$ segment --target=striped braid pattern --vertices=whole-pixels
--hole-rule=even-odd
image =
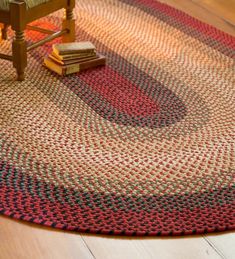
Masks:
[[[51,42],[29,53],[26,81],[20,83],[13,80],[14,72],[10,63],[0,60],[0,118],[0,213],[15,218],[63,229],[94,233],[125,235],[179,235],[220,231],[235,229],[235,80],[235,38],[199,21],[171,7],[153,0],[78,0],[75,8],[77,41],[91,40],[100,52],[107,57],[107,65],[65,77],[60,77],[42,66],[42,57],[51,52]],[[34,23],[49,29],[59,28],[62,14],[59,12]],[[43,37],[39,32],[27,31],[27,41],[32,42]],[[9,42],[1,42],[0,49],[5,52],[10,50]]]

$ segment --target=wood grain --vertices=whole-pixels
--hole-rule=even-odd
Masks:
[[[222,1],[218,0],[180,0],[159,0],[160,2],[165,3],[178,9],[200,20],[205,23],[209,24],[231,35],[235,36],[235,7],[234,0],[226,0]]]
[[[0,259],[45,259],[49,258],[62,259],[77,259],[75,258],[93,259],[94,258],[87,247],[80,235],[76,233],[70,232],[66,232],[50,228],[39,226],[41,225],[32,224],[11,219],[1,215],[0,220]]]
[[[235,232],[216,234],[212,234],[204,236],[199,235],[195,236],[177,237],[150,237],[152,238],[144,237],[140,238],[128,237],[118,237],[98,235],[79,234],[75,232],[63,231],[34,224],[11,219],[2,215],[0,218],[0,259],[54,259],[95,259],[128,259],[132,258],[139,259],[147,258],[168,259],[235,259]]]
[[[215,248],[220,255],[224,258],[230,259],[234,259],[235,257],[235,233],[233,232],[222,235],[220,234],[216,234],[204,236],[205,240],[207,240],[210,245]]]
[[[140,259],[146,258],[171,259],[215,259],[220,259],[221,257],[213,247],[204,239],[200,236],[185,237],[165,238],[156,237],[148,238],[120,238],[107,237],[103,236],[101,237],[89,235],[81,235],[89,247],[96,259],[107,259],[111,258],[118,259],[120,258],[125,259],[133,258]]]
[[[235,0],[231,0],[227,1],[223,0],[190,0],[192,1],[196,4],[201,6],[201,7],[205,9],[209,12],[214,14],[218,17],[219,17],[228,23],[229,23],[234,26],[235,26],[235,12],[234,14],[235,6]]]

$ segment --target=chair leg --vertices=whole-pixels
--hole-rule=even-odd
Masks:
[[[23,1],[13,1],[11,2],[10,3],[10,14],[11,26],[12,28],[15,32],[15,37],[12,44],[13,65],[17,72],[17,80],[19,81],[23,81],[24,79],[24,71],[27,65],[27,49],[26,42],[24,36],[24,31],[26,27],[26,3]]]
[[[75,3],[75,1],[70,1],[70,6],[66,8],[65,12],[65,16],[62,22],[62,29],[68,29],[68,33],[64,34],[62,38],[62,41],[65,42],[74,42],[75,40],[75,20],[73,15],[73,11]]]
[[[8,39],[7,38],[7,31],[8,25],[4,24],[3,25],[3,26],[1,30],[2,38],[4,40]]]
[[[23,81],[24,79],[24,71],[27,65],[27,49],[26,42],[24,38],[24,32],[22,31],[15,31],[15,38],[12,44],[13,63],[14,68],[16,68],[17,74],[17,80],[19,81]]]

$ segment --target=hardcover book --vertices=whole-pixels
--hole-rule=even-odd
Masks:
[[[53,52],[57,54],[58,55],[63,55],[79,53],[94,53],[95,49],[95,47],[91,42],[87,41],[83,42],[75,42],[67,43],[55,44],[52,46]]]
[[[80,59],[81,58],[96,57],[96,51],[88,53],[84,53],[72,54],[60,55],[56,53],[53,50],[51,54],[52,55],[59,60],[63,61],[68,60],[74,59],[76,58]]]
[[[52,59],[55,62],[61,65],[68,65],[76,63],[80,63],[86,61],[95,59],[99,57],[98,55],[94,55],[86,57],[78,58],[74,58],[63,60],[58,59],[57,57],[52,54],[51,55],[50,53],[48,57]]]
[[[51,70],[57,73],[58,74],[63,76],[78,72],[91,68],[103,65],[105,65],[106,60],[104,56],[102,55],[98,55],[98,58],[90,60],[72,64],[68,65],[61,65],[56,62],[48,56],[49,57],[44,58],[44,65]]]

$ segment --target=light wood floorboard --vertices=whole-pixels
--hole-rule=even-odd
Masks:
[[[0,219],[0,259],[75,259],[79,258],[84,259],[94,259],[86,244],[80,235],[74,232],[66,232],[58,230],[51,228],[44,227],[35,224],[31,224],[1,216]]]
[[[83,234],[57,230],[37,225],[10,219],[4,216],[0,216],[0,259],[95,259],[116,259],[184,259],[235,259],[235,232],[216,234],[212,234],[201,236],[166,238],[141,238],[113,237]],[[183,11],[196,18],[230,34],[235,36],[235,0],[160,0]]]
[[[58,230],[12,219],[1,215],[0,220],[0,259],[81,259],[145,259],[235,259],[235,232],[215,234],[178,237],[118,237],[99,235],[81,234],[73,232]]]
[[[212,234],[204,236],[204,237],[224,258],[230,259],[234,259],[235,257],[235,233],[233,232],[230,233],[221,235],[221,234]]]
[[[235,0],[158,0],[161,2],[165,3],[178,9],[192,16],[223,31],[235,36]]]
[[[200,5],[201,7],[214,14],[219,18],[230,24],[234,26],[235,24],[235,12],[234,14],[235,6],[235,0],[190,0],[192,1],[196,4]]]
[[[98,259],[110,259],[108,258],[119,259],[119,258],[126,259],[133,258],[140,259],[144,258],[155,259],[155,258],[160,259],[189,259],[220,259],[222,258],[218,252],[201,236],[181,237],[171,238],[173,237],[165,238],[157,237],[133,238],[125,238],[101,237],[89,235],[82,235],[85,241],[94,255]]]

